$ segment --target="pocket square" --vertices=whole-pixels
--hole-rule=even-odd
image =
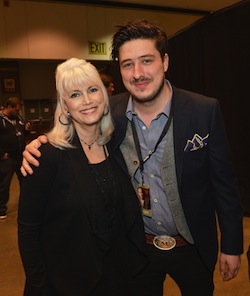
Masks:
[[[208,134],[204,137],[199,136],[201,135],[195,134],[192,139],[193,140],[188,140],[186,145],[184,149],[185,152],[194,151],[195,151],[202,148],[208,144],[208,140],[209,134]]]

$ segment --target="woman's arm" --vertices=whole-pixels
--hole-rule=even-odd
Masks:
[[[55,165],[49,160],[53,157],[48,157],[47,144],[43,150],[42,155],[40,160],[41,166],[34,171],[34,174],[24,179],[21,188],[18,212],[18,238],[19,248],[26,276],[26,287],[32,296],[52,296],[49,288],[49,284],[47,278],[47,274],[43,249],[43,243],[41,240],[41,235],[43,227],[45,213],[49,210],[47,207],[47,201],[50,197],[50,193],[56,173]]]

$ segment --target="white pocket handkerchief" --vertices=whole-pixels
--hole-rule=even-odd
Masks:
[[[208,144],[208,140],[209,134],[208,134],[204,137],[199,136],[201,135],[195,134],[192,139],[193,140],[188,140],[186,145],[184,149],[185,152],[195,151],[202,148]]]

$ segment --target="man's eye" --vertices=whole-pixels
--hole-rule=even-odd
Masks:
[[[128,62],[121,64],[121,67],[124,68],[129,68],[133,65],[132,64],[131,62]]]
[[[147,60],[143,60],[144,65],[145,64],[147,64],[151,63],[151,60],[150,59],[145,59]]]

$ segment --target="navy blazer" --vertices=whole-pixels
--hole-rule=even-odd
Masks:
[[[77,148],[60,150],[49,144],[42,145],[40,149],[42,155],[39,159],[40,166],[34,169],[34,174],[26,177],[23,182],[21,192],[18,220],[19,224],[19,244],[26,274],[25,296],[67,296],[72,295],[76,296],[89,295],[102,277],[102,260],[111,247],[109,239],[106,233],[105,223],[103,223],[105,214],[103,206],[100,202],[101,194],[95,179],[91,173],[91,170],[78,138],[74,138],[74,143]],[[115,163],[110,156],[121,185],[120,192],[123,202],[124,235],[128,249],[129,255],[127,259],[130,264],[131,276],[135,276],[146,264],[145,246],[146,247],[140,203],[136,195],[129,179]],[[124,244],[120,250],[124,250]],[[121,256],[125,253],[121,252]]]
[[[196,247],[206,265],[210,270],[214,270],[217,259],[218,249],[218,239],[216,219],[217,214],[221,233],[221,251],[227,254],[238,255],[243,252],[243,234],[242,219],[243,213],[240,205],[239,194],[236,183],[236,178],[230,157],[230,153],[218,100],[198,94],[173,87],[173,95],[172,99],[173,109],[173,127],[176,173],[179,193],[184,213]],[[125,136],[127,124],[127,119],[125,114],[129,97],[129,92],[111,97],[110,101],[112,113],[115,123],[115,132],[112,139],[112,148],[116,156],[117,160],[122,159],[121,153],[118,148]],[[138,165],[138,162],[125,155],[126,161],[131,165]],[[125,172],[127,168],[120,162]]]

